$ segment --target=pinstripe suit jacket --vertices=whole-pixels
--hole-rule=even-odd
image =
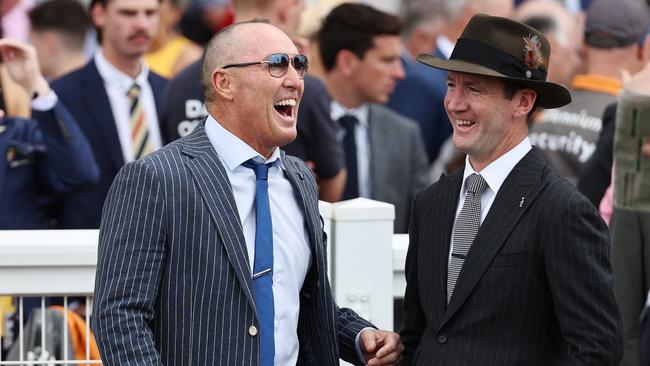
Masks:
[[[438,182],[421,192],[415,199],[406,267],[405,324],[401,337],[406,348],[404,355],[408,365],[617,365],[622,355],[622,332],[621,317],[613,292],[609,236],[606,226],[592,205],[573,186],[550,169],[534,148],[518,163],[500,188],[467,256],[450,303],[446,305],[446,285],[449,244],[463,173],[462,169],[442,178]]]
[[[183,366],[224,365],[258,365],[258,337],[249,335],[249,327],[258,324],[253,296],[249,260],[234,197],[225,171],[201,124],[192,134],[167,146],[144,159],[128,164],[119,172],[109,192],[104,208],[100,231],[93,325],[104,364],[108,366],[147,365]],[[326,273],[325,238],[317,205],[317,187],[310,170],[298,159],[286,156],[284,160],[287,174],[305,214],[313,260],[301,291],[298,335],[300,343],[299,365],[338,365],[339,356],[357,364],[354,341],[358,332],[369,324],[349,309],[339,309],[333,299]]]

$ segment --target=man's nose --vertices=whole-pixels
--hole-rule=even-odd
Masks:
[[[454,92],[447,92],[447,95],[445,97],[445,107],[448,112],[458,112],[463,111],[467,109],[467,104],[463,97]]]
[[[300,87],[301,84],[302,86],[303,81],[298,72],[290,62],[286,75],[285,74],[283,85],[286,87],[288,87],[296,89]]]
[[[402,65],[402,64],[401,60],[397,60],[397,61],[394,67],[393,72],[394,77],[396,80],[400,80],[404,79],[405,75],[405,71]]]

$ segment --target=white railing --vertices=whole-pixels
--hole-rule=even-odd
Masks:
[[[350,307],[379,327],[385,329],[393,329],[393,299],[404,295],[404,260],[408,243],[407,235],[393,235],[394,206],[389,204],[361,198],[332,204],[321,202],[320,209],[328,236],[328,261],[333,292],[339,306]],[[87,297],[86,326],[88,330],[97,256],[98,230],[42,230],[37,231],[0,231],[0,296],[7,295],[18,298],[19,326],[22,335],[24,317],[22,306],[24,296],[41,296],[41,308],[45,309],[45,296],[78,296]],[[15,361],[0,361],[0,366],[9,365],[97,364],[101,362],[89,360],[89,345],[86,341],[86,360],[59,361],[47,360],[43,357],[39,360],[28,360],[24,353],[22,336],[20,338],[20,359]],[[67,300],[64,304],[64,324],[68,323]],[[41,311],[41,328],[45,329],[45,312]],[[41,330],[41,344],[45,344],[45,332]],[[64,338],[67,338],[67,327],[63,326]],[[64,352],[67,360],[69,351],[66,346]],[[87,332],[86,340],[90,339]]]

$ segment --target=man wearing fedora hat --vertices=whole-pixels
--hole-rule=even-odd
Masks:
[[[617,365],[622,355],[621,316],[613,293],[609,235],[606,226],[593,206],[567,181],[551,170],[527,137],[530,117],[536,108],[556,108],[571,102],[570,94],[564,87],[546,81],[550,49],[548,41],[539,31],[512,20],[479,14],[471,19],[455,46],[449,61],[423,54],[417,59],[424,64],[449,71],[445,107],[452,125],[454,147],[468,154],[464,167],[441,179],[417,195],[413,203],[409,250],[406,263],[405,326],[401,333],[406,364],[420,365]]]

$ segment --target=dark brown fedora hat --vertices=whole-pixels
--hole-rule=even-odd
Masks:
[[[537,106],[544,108],[558,108],[571,102],[571,94],[564,86],[546,81],[550,50],[549,42],[542,33],[524,24],[505,18],[489,16],[484,14],[478,14],[471,18],[457,42],[454,48],[449,60],[443,60],[427,54],[422,54],[417,57],[418,61],[436,68],[453,71],[490,76],[507,79],[537,91]]]

